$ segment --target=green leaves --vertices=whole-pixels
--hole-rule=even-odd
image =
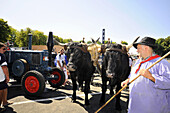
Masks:
[[[162,56],[168,52],[170,51],[170,36],[168,36],[168,37],[164,39],[165,38],[160,38],[156,40],[157,48],[156,47],[155,52],[161,56]],[[170,56],[169,55],[169,57],[170,57]]]
[[[11,31],[10,27],[7,23],[7,21],[4,21],[1,17],[0,20],[0,42],[6,42],[8,38],[9,40],[10,36]]]

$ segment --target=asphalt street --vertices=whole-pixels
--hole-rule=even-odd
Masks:
[[[10,86],[8,89],[8,100],[14,102],[12,105],[9,105],[4,113],[93,113],[99,109],[102,105],[98,104],[101,96],[101,77],[97,75],[94,79],[94,84],[90,86],[91,92],[89,95],[90,105],[85,107],[84,103],[84,99],[85,97],[83,92],[79,91],[77,91],[77,101],[78,102],[74,103],[71,101],[72,89],[72,85],[67,85],[66,87],[62,87],[58,89],[50,87],[50,86],[47,81],[45,92],[40,96],[36,97],[31,97],[26,95],[22,89],[21,85],[20,84],[16,84],[12,79],[10,82]],[[127,113],[127,100],[129,93],[128,94],[128,89],[122,91],[121,98],[121,105],[122,109],[121,113]],[[120,112],[115,110],[115,99],[113,99],[109,104],[102,109],[99,113],[120,113]],[[106,100],[108,100],[112,97],[109,94],[109,88],[108,88],[106,96]]]

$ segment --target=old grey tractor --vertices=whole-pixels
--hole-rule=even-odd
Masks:
[[[48,50],[44,50],[40,51],[36,50],[31,50],[32,35],[30,33],[29,36],[29,45],[28,50],[9,50],[5,53],[8,64],[8,65],[10,76],[19,82],[20,82],[22,86],[24,91],[27,95],[34,96],[38,96],[42,94],[45,88],[46,82],[47,80],[51,86],[57,88],[61,86],[65,81],[65,76],[63,71],[56,67],[52,67],[52,50],[54,45],[53,42],[53,35],[50,31],[47,43],[47,46]]]

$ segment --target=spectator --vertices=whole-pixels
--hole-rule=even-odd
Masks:
[[[63,72],[64,70],[65,78],[65,83],[63,85],[65,86],[66,83],[69,83],[68,78],[68,76],[66,66],[66,59],[65,61],[66,58],[64,53],[64,49],[61,49],[58,53],[56,57],[55,61],[57,61],[57,67],[61,69]]]
[[[4,108],[0,108],[1,109],[1,112],[4,111],[6,106],[9,106],[7,105],[11,104],[13,103],[7,102],[7,90],[8,86],[7,84],[9,81],[9,74],[7,66],[7,64],[4,53],[6,50],[6,45],[0,42],[0,107],[1,107],[2,104],[4,107]]]

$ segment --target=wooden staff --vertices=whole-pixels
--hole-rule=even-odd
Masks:
[[[121,88],[123,89],[121,89],[114,95],[102,106],[94,113],[97,113],[103,108],[114,98],[123,90],[131,83],[137,79],[140,75],[140,74],[136,77],[123,87]],[[146,69],[148,70],[156,64],[166,57],[170,54],[170,51],[162,57],[154,63],[149,67]]]

